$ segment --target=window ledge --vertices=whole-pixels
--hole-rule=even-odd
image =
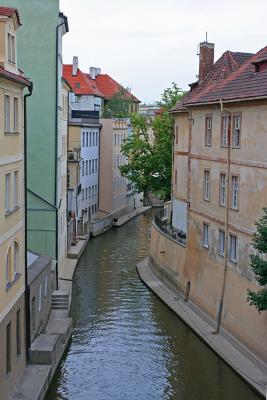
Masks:
[[[5,130],[4,135],[9,136],[16,136],[20,134],[20,132],[16,131],[6,131]]]
[[[11,215],[20,209],[20,207],[18,206],[14,207],[12,210],[8,210],[5,212],[5,216],[7,217]]]
[[[226,205],[227,204],[220,203],[219,204],[220,207],[224,207],[225,209]]]
[[[9,282],[6,283],[6,291],[8,291],[20,277],[22,275],[19,273],[15,273],[15,275],[13,281]]]
[[[204,249],[209,249],[209,245],[203,244],[202,242],[202,247],[206,248]]]
[[[230,209],[236,212],[240,211],[239,210],[238,206],[237,208],[233,207],[229,207],[232,208]]]
[[[229,259],[229,262],[234,263],[232,264],[237,265],[238,263],[238,261],[233,259]]]

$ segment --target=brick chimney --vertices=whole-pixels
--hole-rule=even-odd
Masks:
[[[200,42],[199,55],[199,82],[203,81],[203,80],[210,71],[214,63],[214,44],[212,43],[206,42],[202,42],[201,44]]]
[[[72,72],[72,76],[77,76],[78,66],[78,57],[76,56],[73,57]]]

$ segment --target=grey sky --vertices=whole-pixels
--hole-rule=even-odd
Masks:
[[[198,70],[197,44],[205,39],[205,32],[208,31],[208,40],[215,43],[215,58],[217,59],[225,50],[255,52],[267,45],[267,0],[226,0],[222,1],[210,0],[104,0],[100,1],[86,0],[61,0],[61,10],[69,19],[70,32],[64,37],[64,63],[71,63],[73,55],[78,55],[80,68],[86,72],[90,66],[101,67],[103,73],[107,73],[125,86],[131,87],[133,93],[142,101],[149,101],[158,100],[164,88],[169,87],[172,81],[176,82],[184,89],[188,88],[187,84],[194,81]]]

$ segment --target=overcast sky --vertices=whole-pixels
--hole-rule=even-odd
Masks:
[[[188,89],[187,84],[194,81],[198,72],[197,44],[205,39],[205,32],[208,31],[208,41],[215,43],[215,60],[226,50],[254,52],[267,45],[267,0],[146,0],[60,0],[61,10],[68,18],[70,31],[64,38],[64,63],[71,63],[74,55],[79,56],[79,65],[82,70],[88,71],[90,66],[100,67],[103,73],[107,73],[120,83],[131,88],[133,93],[143,102],[149,102],[158,100],[163,90],[175,80],[182,89]]]

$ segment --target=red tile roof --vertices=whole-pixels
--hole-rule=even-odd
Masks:
[[[63,77],[68,83],[72,89],[75,94],[80,95],[93,95],[101,97],[104,97],[100,90],[98,88],[94,80],[88,78],[87,74],[83,73],[78,67],[77,75],[75,76],[72,75],[72,65],[64,65],[63,68]]]
[[[4,78],[12,81],[27,87],[31,85],[31,82],[22,75],[22,71],[20,70],[19,69],[20,74],[18,75],[10,72],[0,66],[0,78]]]
[[[13,8],[5,7],[0,7],[0,15],[6,16],[10,18],[12,18],[15,13],[19,26],[21,26],[22,25],[20,19],[19,13],[17,9]]]
[[[101,74],[96,77],[95,81],[99,89],[103,94],[107,100],[111,99],[112,97],[124,89],[123,87],[107,74]],[[134,95],[127,90],[126,90],[125,94],[127,99],[132,101],[135,102],[140,102]]]
[[[201,84],[196,83],[191,86],[191,90],[172,110],[172,112],[185,110],[190,106],[197,104],[203,104],[211,102],[219,102],[221,98],[223,101],[232,100],[240,100],[258,97],[267,97],[267,70],[262,69],[260,72],[256,73],[254,64],[261,63],[267,60],[267,46],[254,55],[247,53],[234,53],[227,51],[221,57],[214,65],[210,72]]]

